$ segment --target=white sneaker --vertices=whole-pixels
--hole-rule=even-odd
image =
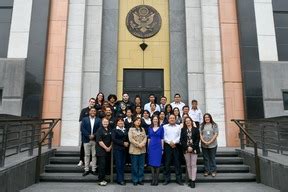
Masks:
[[[98,184],[101,186],[106,186],[107,184],[107,182],[105,181],[103,181]]]
[[[77,166],[80,167],[84,166],[83,165],[83,161],[80,160]]]

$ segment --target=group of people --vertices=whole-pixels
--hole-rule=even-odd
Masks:
[[[172,163],[174,163],[176,177],[176,181],[179,185],[183,185],[182,178],[181,161],[185,159],[189,180],[189,186],[195,189],[195,184],[197,169],[197,158],[200,151],[200,141],[204,162],[204,176],[211,174],[212,178],[216,176],[216,163],[215,158],[217,147],[218,126],[208,112],[203,115],[196,100],[192,100],[191,104],[191,108],[182,102],[180,94],[175,94],[173,103],[168,104],[166,96],[162,96],[158,105],[154,95],[150,93],[149,102],[143,105],[140,96],[136,96],[133,103],[131,102],[127,93],[123,93],[122,100],[117,101],[117,95],[109,95],[106,102],[103,93],[99,92],[95,98],[90,98],[88,107],[82,109],[80,116],[82,141],[79,166],[84,166],[84,171],[83,176],[90,174],[96,175],[96,163],[97,161],[99,185],[103,186],[107,185],[106,175],[109,175],[111,155],[113,155],[116,167],[117,181],[118,185],[125,185],[124,176],[124,169],[127,164],[131,164],[132,178],[133,185],[143,185],[144,173],[144,167],[147,165],[151,167],[152,179],[151,185],[158,185],[160,168],[164,164],[164,181],[163,186],[169,184],[171,176],[170,172]],[[90,172],[90,165],[92,169]]]

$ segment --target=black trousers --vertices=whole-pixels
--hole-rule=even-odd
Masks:
[[[172,160],[174,163],[175,170],[176,176],[176,180],[179,181],[182,179],[181,162],[180,154],[179,149],[180,145],[179,147],[177,144],[175,148],[172,148],[169,144],[165,143],[164,145],[165,159],[165,174],[164,172],[165,177],[165,181],[170,181],[171,177],[171,166]]]
[[[97,156],[98,170],[98,179],[100,183],[101,181],[105,180],[105,176],[110,174],[110,168],[111,156],[110,152],[108,155],[108,152],[106,156]]]

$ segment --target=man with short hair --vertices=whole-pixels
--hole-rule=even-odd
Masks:
[[[182,180],[182,176],[181,165],[179,160],[180,158],[179,145],[180,141],[181,129],[180,125],[176,124],[176,117],[174,114],[170,114],[168,120],[169,124],[167,124],[163,126],[164,130],[164,138],[165,164],[165,174],[164,172],[165,178],[165,182],[162,184],[165,185],[169,184],[171,178],[170,165],[171,167],[172,158],[173,158],[176,176],[176,181],[179,185],[183,185]]]
[[[192,104],[191,110],[189,111],[189,115],[195,123],[198,128],[199,128],[199,126],[203,121],[203,116],[201,111],[198,107],[198,101],[196,100],[192,100],[191,104]]]
[[[176,108],[174,107],[178,107],[180,112],[181,117],[183,112],[182,109],[185,105],[185,103],[181,102],[181,95],[178,93],[177,92],[174,96],[174,103],[173,101],[170,105],[172,106],[172,109]]]
[[[105,110],[105,114],[104,118],[106,118],[109,122],[109,129],[111,129],[111,130],[115,128],[116,128],[115,121],[116,120],[114,116],[112,115],[112,111],[110,107],[106,107]]]
[[[94,108],[90,108],[89,111],[89,117],[84,117],[82,120],[81,126],[82,140],[84,146],[85,156],[84,161],[85,159],[85,166],[83,176],[85,176],[89,174],[90,156],[91,153],[92,157],[92,174],[96,176],[96,131],[100,128],[101,124],[101,120],[100,119],[96,117],[96,109]]]
[[[151,106],[150,108],[151,103],[154,103],[156,106],[156,111],[159,111],[160,113],[160,107],[157,103],[156,105],[155,96],[154,94],[150,94],[149,97],[149,102],[144,105],[144,110],[148,110],[151,114]]]
[[[117,116],[120,112],[121,114],[122,108],[122,106],[125,105],[125,108],[128,109],[128,108],[134,110],[134,103],[129,100],[129,96],[128,93],[124,92],[122,95],[122,100],[120,101],[118,101],[117,106]]]
[[[162,95],[160,102],[160,111],[163,112],[161,111],[165,112],[165,108],[167,103],[167,97],[163,96]]]
[[[182,112],[182,116],[183,118],[184,114],[187,114],[189,117],[189,107],[190,106],[187,105],[183,106],[182,110],[183,114]]]
[[[95,98],[91,98],[89,99],[89,103],[88,107],[83,108],[80,113],[79,122],[82,123],[81,122],[84,117],[88,117],[89,116],[89,112],[90,108],[94,107],[95,105]],[[80,153],[80,158],[79,162],[77,166],[79,167],[83,166],[84,162],[84,149],[83,142],[81,142]],[[79,125],[81,126],[81,124]]]

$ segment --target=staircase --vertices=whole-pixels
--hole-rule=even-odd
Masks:
[[[235,150],[218,150],[216,155],[217,169],[217,175],[213,178],[210,174],[207,178],[203,176],[203,157],[200,155],[197,162],[198,167],[197,182],[255,182],[256,180],[255,175],[249,172],[250,170],[249,166],[243,164],[243,159],[239,157]],[[40,181],[43,182],[96,182],[98,177],[91,174],[85,177],[82,176],[83,168],[76,167],[79,161],[79,151],[66,151],[59,149],[55,152],[55,156],[50,158],[50,164],[46,165],[45,171],[41,176]],[[131,181],[131,167],[126,166],[125,171],[125,180],[129,182]],[[151,176],[149,167],[145,167],[145,172],[144,181],[148,182],[151,180]],[[171,180],[175,180],[175,176],[174,171],[172,166],[171,175]],[[182,167],[183,179],[185,179],[185,174],[186,172],[184,164]],[[163,168],[161,168],[160,180],[164,179],[163,178],[162,174],[163,172]],[[116,177],[115,168],[114,169],[114,178]]]

